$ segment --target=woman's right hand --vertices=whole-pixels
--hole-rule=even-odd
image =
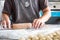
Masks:
[[[4,13],[2,15],[2,21],[3,29],[11,29],[11,23],[8,15]]]
[[[7,21],[5,20],[2,21],[3,29],[11,29],[11,24],[10,20]]]

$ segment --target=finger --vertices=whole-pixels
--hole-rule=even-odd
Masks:
[[[8,28],[11,29],[11,22],[8,23]]]
[[[41,28],[42,23],[40,21],[39,27],[37,28]]]
[[[39,21],[37,19],[35,26],[36,30],[38,27]]]
[[[36,18],[33,22],[32,26],[34,27],[36,23],[37,19]]]
[[[7,29],[6,21],[4,20],[2,23],[4,29]]]
[[[44,24],[46,23],[41,23],[40,27],[44,27]]]
[[[41,22],[38,23],[38,28],[36,29],[40,28]]]
[[[8,29],[11,29],[11,27],[9,23],[8,25]]]
[[[33,26],[34,26],[36,21],[38,20],[36,18],[33,22]]]

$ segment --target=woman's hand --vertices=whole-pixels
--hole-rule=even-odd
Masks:
[[[2,24],[4,29],[11,29],[11,23],[8,15],[4,13],[2,15]]]
[[[32,26],[33,24],[33,28],[37,29],[41,27],[45,24],[42,19],[36,19],[34,20]]]
[[[7,21],[5,20],[2,21],[3,29],[11,29],[11,24],[10,20]]]

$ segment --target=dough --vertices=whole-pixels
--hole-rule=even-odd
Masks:
[[[32,40],[34,37],[35,36],[31,35],[28,37],[28,40]]]
[[[43,34],[39,34],[37,35],[39,38],[39,40],[45,40],[45,38]]]
[[[20,38],[18,39],[20,40],[27,40],[23,37],[22,37]]]
[[[47,39],[44,40],[52,40],[52,38],[48,35],[44,37]]]

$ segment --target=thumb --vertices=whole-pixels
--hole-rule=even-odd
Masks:
[[[10,20],[7,24],[7,26],[10,30],[11,28],[11,24]]]

